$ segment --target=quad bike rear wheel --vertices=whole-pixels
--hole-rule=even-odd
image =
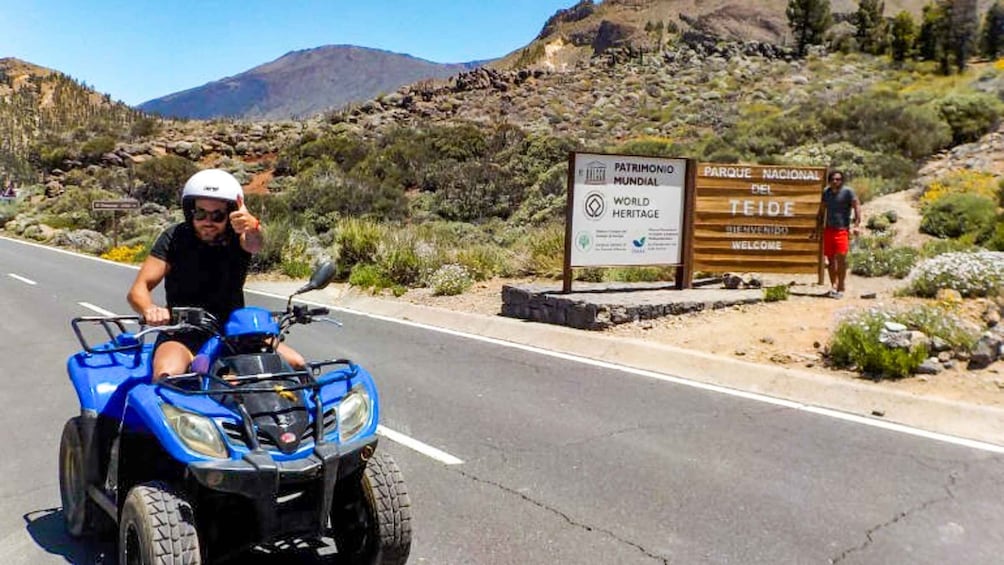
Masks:
[[[411,503],[400,469],[390,455],[382,452],[376,454],[368,463],[358,479],[337,488],[332,509],[332,533],[338,553],[339,561],[353,564],[402,565],[408,560],[411,543]]]
[[[119,565],[201,565],[202,557],[193,509],[187,500],[164,483],[152,482],[133,487],[129,492],[122,509],[119,527]]]
[[[102,533],[106,524],[110,520],[103,516],[100,508],[90,498],[87,493],[88,483],[83,441],[81,436],[79,416],[67,420],[62,433],[59,452],[59,481],[62,509],[67,532],[75,538]]]

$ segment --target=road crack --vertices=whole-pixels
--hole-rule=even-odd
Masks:
[[[572,527],[578,528],[590,533],[600,533],[636,550],[647,557],[658,561],[664,565],[669,565],[669,559],[650,551],[640,544],[624,538],[609,530],[599,528],[577,521],[564,512],[532,498],[524,493],[497,482],[481,478],[467,472],[457,469],[453,469],[456,473],[470,480],[494,487],[507,493],[514,495],[527,502],[547,512],[559,517]]]
[[[829,560],[829,564],[836,565],[852,554],[867,549],[873,542],[876,533],[901,521],[905,518],[923,512],[933,505],[954,499],[955,495],[952,490],[962,472],[969,468],[966,464],[961,471],[954,471],[949,473],[947,481],[943,488],[946,494],[923,502],[916,506],[898,513],[891,519],[868,529],[865,533],[865,541],[859,545],[845,550],[836,557]]]

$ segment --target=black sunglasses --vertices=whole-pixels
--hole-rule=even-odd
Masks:
[[[197,221],[202,221],[208,219],[212,222],[217,223],[223,222],[227,217],[227,213],[223,210],[207,210],[197,207],[194,211],[193,218]]]

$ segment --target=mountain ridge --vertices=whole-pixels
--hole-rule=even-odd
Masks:
[[[143,111],[169,117],[204,119],[230,117],[264,120],[301,118],[357,102],[361,102],[420,80],[445,78],[481,65],[481,61],[462,63],[437,63],[406,54],[353,45],[340,44],[290,51],[275,59],[243,72],[192,88],[147,101],[137,106]]]

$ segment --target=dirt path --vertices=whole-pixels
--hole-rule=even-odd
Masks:
[[[927,241],[934,238],[919,232],[922,217],[917,203],[923,189],[918,187],[878,197],[862,205],[863,225],[867,225],[867,221],[870,217],[883,214],[890,210],[896,213],[898,220],[892,225],[893,231],[893,241],[895,246],[906,246],[919,248]]]

